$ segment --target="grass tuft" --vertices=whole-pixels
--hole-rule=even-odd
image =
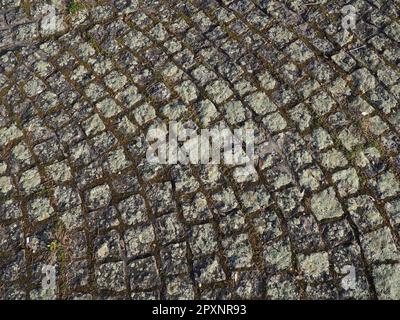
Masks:
[[[70,14],[75,14],[84,9],[85,8],[84,4],[79,1],[71,0],[69,3],[68,10]]]

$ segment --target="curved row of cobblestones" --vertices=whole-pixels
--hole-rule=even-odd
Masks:
[[[356,27],[346,34],[342,28],[342,9],[349,1],[220,0],[176,0],[52,1],[56,9],[56,29],[49,31],[41,28],[44,1],[0,0],[0,299],[394,299],[400,299],[400,29],[398,0],[351,0],[357,15]],[[243,176],[243,168],[220,165],[155,165],[146,160],[148,130],[175,121],[190,121],[198,129],[219,127],[255,129],[256,172]],[[56,267],[56,290],[46,290],[42,284],[46,266]]]

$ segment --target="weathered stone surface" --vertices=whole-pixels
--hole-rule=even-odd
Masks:
[[[1,1],[0,23],[0,299],[284,299],[399,299],[400,189],[400,94],[398,1],[353,1],[357,16],[355,28],[346,34],[342,28],[344,1],[225,0],[221,1],[116,0],[88,1]],[[150,163],[146,153],[154,146],[147,133],[156,128],[168,129],[172,121],[197,133],[224,128],[254,130],[254,157],[249,165],[231,165],[223,158],[224,146],[220,146],[220,163]],[[42,288],[42,265],[55,265],[57,291]],[[49,23],[43,16],[44,5],[55,5],[56,15]],[[179,141],[179,146],[194,147],[192,142]]]
[[[300,268],[305,279],[309,281],[321,281],[325,280],[329,275],[329,267],[328,254],[324,252],[320,252],[307,255],[303,255],[299,256],[299,260]]]
[[[376,284],[378,297],[384,300],[398,300],[400,295],[399,280],[400,275],[399,274],[400,270],[398,264],[392,265],[381,265],[374,268],[373,272],[374,280]]]
[[[118,262],[112,263],[106,263],[99,266],[96,270],[96,282],[100,289],[104,289],[108,288],[117,292],[122,291],[126,289],[124,281],[124,277],[123,262]]]
[[[336,217],[340,217],[343,213],[343,211],[338,200],[336,196],[333,188],[329,188],[315,195],[311,200],[311,206],[312,210],[319,220],[327,219]]]
[[[389,260],[398,260],[400,257],[400,253],[396,246],[396,245],[389,229],[385,227],[369,233],[362,237],[362,244],[364,248],[366,255],[367,259],[372,262],[383,262]]]

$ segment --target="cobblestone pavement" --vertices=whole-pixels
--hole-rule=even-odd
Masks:
[[[43,1],[0,0],[0,298],[5,299],[308,299],[400,299],[400,42],[399,0],[359,0],[350,2],[356,9],[356,28],[346,34],[342,29],[343,7],[349,1],[179,0],[52,1],[56,8],[56,30],[43,28]],[[256,135],[256,173],[241,175],[242,168],[222,165],[153,165],[146,160],[146,131],[172,120],[192,120],[198,128],[211,128],[223,123],[230,128],[254,128]],[[56,268],[56,290],[46,289],[53,280],[43,273],[45,266]]]

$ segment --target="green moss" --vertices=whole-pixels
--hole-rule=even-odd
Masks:
[[[110,54],[100,46],[96,40],[92,35],[87,32],[85,33],[84,34],[84,38],[94,49],[97,53],[106,57],[110,57]]]
[[[22,8],[29,17],[31,14],[31,5],[30,1],[23,1],[21,4],[21,5]]]
[[[69,2],[68,10],[70,14],[75,14],[84,9],[85,8],[84,4],[79,1],[78,1],[73,0]]]
[[[47,197],[51,195],[51,189],[47,187],[44,188],[37,192],[37,195],[40,197]]]
[[[53,253],[57,253],[61,247],[61,245],[57,240],[53,240],[47,247],[48,247],[49,251]]]

